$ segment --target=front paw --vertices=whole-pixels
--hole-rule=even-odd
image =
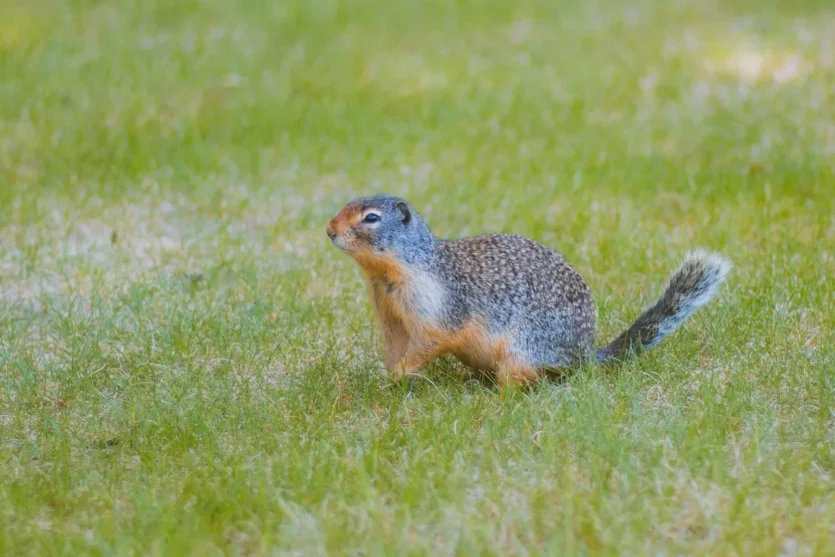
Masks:
[[[407,375],[406,366],[405,368],[404,362],[400,362],[386,366],[389,379],[396,383],[402,383],[406,379]]]

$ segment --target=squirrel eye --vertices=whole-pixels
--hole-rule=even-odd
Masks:
[[[370,212],[361,220],[366,223],[371,223],[378,222],[380,219],[380,215],[376,213],[372,212]]]

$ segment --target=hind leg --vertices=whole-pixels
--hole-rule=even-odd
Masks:
[[[509,347],[511,351],[543,372],[561,372],[580,367],[591,358],[593,351],[593,326],[553,311],[533,313],[531,318],[538,326],[521,327],[514,335]]]

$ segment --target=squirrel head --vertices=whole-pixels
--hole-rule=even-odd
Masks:
[[[378,195],[356,199],[347,204],[328,224],[327,233],[333,244],[351,256],[365,267],[372,267],[377,259],[395,260],[405,263],[415,263],[430,257],[434,246],[434,238],[428,226],[412,207],[403,199],[388,195]]]

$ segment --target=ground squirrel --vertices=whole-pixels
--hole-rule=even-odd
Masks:
[[[495,373],[499,386],[531,382],[547,370],[572,368],[591,361],[604,362],[620,359],[635,350],[648,349],[673,332],[688,316],[712,299],[731,267],[728,259],[701,251],[690,254],[672,277],[662,297],[607,347],[594,351],[596,307],[585,280],[560,254],[523,236],[496,234],[449,240],[436,238],[419,214],[405,200],[385,194],[351,201],[328,224],[327,233],[333,243],[359,263],[366,276],[374,309],[385,341],[385,363],[391,377],[396,380],[414,372],[434,357],[450,353],[472,368]]]

